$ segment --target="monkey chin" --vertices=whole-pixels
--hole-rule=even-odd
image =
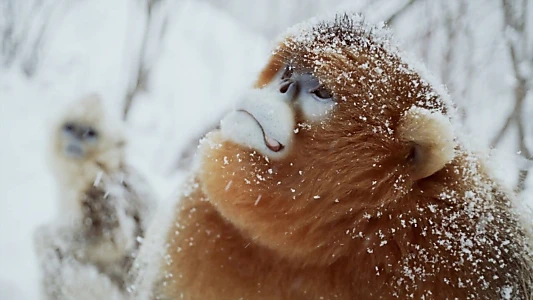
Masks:
[[[268,203],[277,193],[273,191],[273,183],[278,175],[275,170],[272,159],[259,151],[272,151],[268,149],[254,149],[233,140],[228,139],[223,130],[217,130],[208,134],[205,140],[201,143],[199,161],[199,170],[197,177],[205,194],[220,213],[231,218],[234,224],[242,228],[247,228],[255,223],[253,220],[259,221],[256,214],[263,207],[264,203]],[[267,235],[272,235],[276,236],[278,234],[272,233]]]
[[[208,134],[200,146],[199,167],[196,176],[202,191],[209,201],[220,214],[231,221],[232,225],[239,229],[243,237],[277,253],[282,257],[291,259],[295,265],[304,265],[313,260],[313,265],[329,265],[339,257],[345,255],[346,247],[324,247],[324,244],[335,245],[338,241],[351,238],[343,233],[332,233],[329,227],[315,226],[321,222],[335,222],[340,210],[347,210],[344,204],[338,205],[333,198],[335,194],[324,194],[318,206],[310,206],[308,200],[317,198],[316,191],[323,190],[322,183],[315,183],[315,189],[308,187],[314,183],[302,179],[302,170],[308,170],[301,162],[301,152],[291,153],[280,159],[272,159],[256,150],[227,138],[221,129]],[[298,138],[292,142],[297,146]]]

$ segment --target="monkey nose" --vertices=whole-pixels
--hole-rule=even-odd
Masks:
[[[299,88],[298,86],[298,82],[292,79],[286,79],[281,82],[279,89],[280,93],[285,94],[285,95],[289,100],[293,100],[296,96],[298,92]]]

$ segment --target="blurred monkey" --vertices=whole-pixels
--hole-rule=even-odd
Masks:
[[[70,105],[54,129],[50,162],[58,185],[59,205],[58,215],[53,223],[42,226],[36,230],[34,240],[37,256],[41,266],[43,291],[48,299],[122,299],[126,296],[127,273],[136,255],[156,204],[152,191],[144,179],[126,164],[124,149],[126,142],[121,126],[106,115],[102,101],[98,95],[88,95]]]

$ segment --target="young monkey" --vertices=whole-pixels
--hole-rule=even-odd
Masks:
[[[47,299],[124,299],[126,295],[127,275],[155,206],[155,199],[145,180],[126,164],[124,151],[125,141],[120,125],[115,123],[105,114],[100,97],[96,95],[88,95],[68,107],[53,133],[52,155],[50,161],[57,181],[60,200],[58,216],[52,223],[39,227],[35,233],[35,245],[37,256],[41,266],[43,291]]]
[[[512,205],[511,196],[495,182],[479,157],[467,148],[451,124],[451,105],[442,93],[409,64],[391,43],[386,31],[368,25],[359,15],[338,15],[333,18],[314,21],[293,28],[274,52],[255,85],[221,122],[221,128],[207,135],[199,152],[199,165],[176,208],[175,217],[167,233],[166,251],[150,297],[157,299],[408,299],[529,299],[532,294],[532,266],[527,236]]]

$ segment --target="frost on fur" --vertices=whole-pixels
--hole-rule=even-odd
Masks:
[[[413,149],[412,158],[414,166],[413,176],[415,180],[427,177],[433,174],[444,167],[444,165],[451,161],[455,155],[454,150],[456,145],[454,141],[454,132],[451,124],[448,118],[439,112],[433,112],[423,108],[413,107],[406,112],[401,121],[398,131],[401,139],[404,141],[413,143]]]
[[[112,279],[104,274],[94,265],[82,262],[83,251],[72,246],[82,242],[74,236],[69,228],[63,228],[52,225],[40,227],[35,234],[34,239],[39,265],[41,269],[41,281],[42,285],[41,290],[44,296],[43,299],[54,300],[66,300],[75,299],[86,300],[101,299],[118,300],[127,299],[126,296]]]
[[[291,138],[291,146],[283,157],[276,157],[261,148],[267,141],[264,130],[244,133],[254,135],[254,143],[237,143],[244,137],[236,136],[229,142],[218,129],[207,136],[201,148],[198,167],[176,207],[174,219],[168,229],[167,248],[154,291],[164,299],[382,299],[425,299],[438,297],[445,299],[497,299],[503,295],[521,299],[531,296],[533,267],[525,233],[512,209],[511,195],[501,188],[484,167],[482,160],[457,139],[451,123],[453,107],[439,89],[411,66],[380,31],[367,24],[359,17],[346,14],[311,22],[291,31],[275,51],[256,81],[257,97],[271,98],[271,85],[302,84],[301,78],[312,76],[335,98],[335,103],[323,118],[309,118],[302,109],[301,98],[286,99],[288,89],[280,88],[275,101],[286,100],[292,104],[295,128],[291,131],[267,132],[269,136],[286,132]],[[276,117],[276,108],[265,104],[264,111],[273,110],[269,116]],[[252,126],[268,122],[259,118]]]

